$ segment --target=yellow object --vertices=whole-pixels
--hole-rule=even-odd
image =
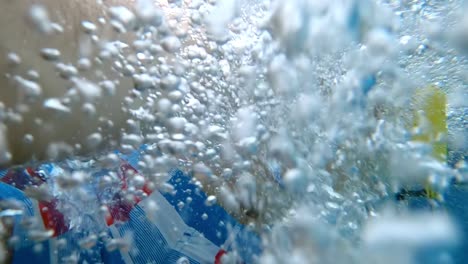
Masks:
[[[416,134],[413,138],[413,140],[427,143],[432,145],[432,152],[433,156],[442,162],[445,162],[447,157],[447,144],[444,139],[448,132],[446,115],[447,99],[446,95],[442,90],[435,86],[431,85],[423,89],[418,89],[413,98],[415,115],[413,121],[414,128],[420,128],[422,129],[421,133]]]
[[[425,191],[425,197],[429,199],[436,200],[442,201],[441,200],[443,199],[442,195],[438,192],[434,190],[433,189],[430,185],[431,184],[426,184]]]
[[[412,137],[414,141],[424,142],[432,145],[432,156],[442,162],[446,162],[447,156],[447,144],[444,139],[448,132],[446,111],[447,103],[447,99],[446,95],[442,90],[435,86],[431,85],[423,89],[418,89],[413,97],[414,109],[413,128],[422,130]],[[441,194],[433,190],[429,183],[425,187],[426,196],[428,199],[441,200],[442,198]]]

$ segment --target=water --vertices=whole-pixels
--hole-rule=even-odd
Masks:
[[[445,203],[441,196],[466,180],[467,135],[466,130],[466,22],[463,18],[465,1],[434,1],[346,0],[334,1],[304,0],[279,1],[257,0],[201,1],[168,1],[167,5],[154,6],[152,1],[139,0],[135,5],[109,7],[109,19],[98,24],[84,19],[78,26],[86,37],[81,38],[79,63],[72,65],[66,59],[66,48],[45,47],[37,52],[47,61],[55,62],[55,72],[38,78],[67,83],[69,90],[63,94],[41,97],[45,89],[32,78],[15,74],[12,79],[22,91],[20,104],[37,100],[52,113],[79,121],[89,128],[78,139],[49,137],[44,157],[56,159],[67,155],[67,160],[55,164],[55,170],[44,189],[25,192],[40,200],[49,195],[55,196],[71,232],[88,234],[83,248],[92,248],[106,227],[94,224],[107,209],[102,205],[116,195],[129,201],[146,199],[144,187],[164,194],[178,188],[169,181],[168,171],[178,168],[207,194],[205,205],[219,204],[233,217],[248,227],[262,239],[263,251],[251,261],[264,263],[421,263],[431,256],[431,263],[463,263],[466,259],[453,252],[463,243],[464,225],[454,220],[466,210],[452,210],[454,202]],[[448,131],[425,142],[414,140],[418,135],[431,134],[430,118],[419,112],[421,122],[415,122],[418,89],[434,86],[448,94]],[[30,8],[30,19],[40,33],[46,35],[62,28],[50,19],[46,7],[35,5]],[[136,152],[139,156],[133,163],[140,173],[124,183],[119,175],[119,155]],[[439,194],[414,207],[411,201],[396,202],[395,195],[402,190],[431,190]],[[130,247],[140,241],[130,233],[105,245],[120,249]],[[6,147],[2,133],[0,137],[1,163],[6,164],[20,153]],[[447,160],[434,156],[432,148],[438,144],[448,145]],[[28,111],[12,107],[5,122]],[[21,65],[26,58],[10,52],[9,60]],[[27,143],[40,139],[40,133],[23,135]],[[174,202],[181,209],[192,201],[185,198]],[[217,217],[200,211],[200,219],[207,221]],[[106,112],[106,102],[114,103],[114,109],[122,109]],[[235,246],[229,258],[236,259]],[[101,68],[92,71],[94,62]],[[190,260],[179,258],[178,263]]]

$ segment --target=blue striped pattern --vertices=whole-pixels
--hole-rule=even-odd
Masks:
[[[133,248],[136,249],[135,254],[130,254],[134,263],[146,263],[150,262],[159,263],[164,263],[164,258],[168,249],[168,244],[157,226],[150,222],[146,216],[145,212],[137,205],[130,213],[130,220],[123,224],[116,226],[122,238],[128,232],[133,235]]]
[[[130,220],[125,223],[115,225],[120,237],[125,237],[126,234],[131,234],[133,239],[133,243],[129,252],[129,255],[133,263],[175,263],[182,258],[186,258],[190,264],[199,264],[201,263],[187,256],[174,248],[182,248],[184,247],[183,243],[177,242],[173,249],[169,245],[156,225],[149,221],[144,211],[140,206],[136,206],[130,213]],[[117,256],[119,253],[114,252],[113,263],[124,263],[122,256]],[[192,235],[196,235],[194,231]],[[187,243],[191,243],[189,239]]]
[[[12,264],[27,264],[36,263],[47,264],[51,263],[50,256],[49,257],[50,249],[50,241],[45,241],[43,242],[34,244],[34,245],[38,245],[42,248],[41,249],[40,251],[35,251],[30,247],[20,247],[17,249],[15,249],[14,257],[13,258]]]
[[[235,248],[237,252],[247,264],[254,262],[255,257],[261,253],[261,240],[258,235],[239,223],[220,206],[218,205],[207,206],[205,203],[207,196],[200,188],[191,182],[189,177],[179,170],[172,171],[172,177],[169,181],[177,191],[175,194],[163,194],[166,199],[177,211],[187,225],[193,228],[205,236],[209,240],[219,247],[227,246],[226,251],[229,251]],[[231,235],[233,229],[239,230],[236,234],[232,245],[226,245],[226,241]],[[183,202],[186,204],[181,208],[178,207],[179,202]],[[202,216],[205,212],[209,217],[203,220]],[[186,203],[187,198],[191,198],[191,203]]]
[[[50,263],[49,255],[50,241],[46,241],[39,243],[30,240],[27,235],[28,230],[24,228],[24,227],[21,223],[28,219],[39,221],[42,220],[36,216],[34,208],[36,205],[21,191],[7,184],[0,182],[0,201],[9,200],[19,202],[23,209],[23,214],[13,216],[14,222],[13,232],[18,239],[18,243],[14,247],[15,253],[12,262],[14,264],[43,263]],[[43,250],[32,251],[33,246]]]
[[[27,219],[33,218],[35,214],[34,210],[34,206],[31,200],[21,191],[7,184],[0,182],[0,200],[7,200],[19,202],[22,207],[23,213],[22,215],[14,215],[15,223],[13,229],[14,234],[19,240],[19,242],[15,249],[25,246],[31,246],[35,243],[27,238],[27,231],[20,223]]]
[[[6,169],[2,170],[0,170],[0,178],[2,178],[7,174],[8,170]]]
[[[161,210],[156,212],[146,211],[145,200],[134,207],[130,213],[130,219],[123,223],[116,223],[106,231],[111,238],[120,238],[130,235],[132,244],[128,253],[116,250],[110,252],[105,248],[106,240],[100,240],[90,249],[82,249],[79,245],[80,240],[88,235],[91,229],[82,230],[77,227],[69,232],[55,239],[43,242],[43,250],[38,253],[33,252],[35,243],[27,240],[24,228],[15,229],[15,235],[22,237],[19,248],[15,250],[15,263],[29,263],[33,260],[38,263],[51,263],[51,257],[56,257],[59,263],[64,261],[63,257],[68,257],[72,254],[76,254],[80,262],[97,263],[139,264],[144,263],[175,263],[183,257],[193,264],[213,263],[215,256],[221,247],[228,251],[235,248],[246,263],[252,263],[253,256],[259,254],[260,242],[258,236],[241,225],[221,207],[217,205],[205,206],[206,195],[203,191],[191,182],[189,177],[180,170],[173,170],[170,182],[176,189],[176,194],[162,194],[156,191],[147,199],[156,203]],[[11,199],[19,200],[25,207],[26,215],[35,215],[34,208],[38,206],[25,196],[23,192],[7,184],[0,183],[0,200]],[[50,181],[63,170],[74,169],[51,164],[44,164],[40,168]],[[101,173],[95,173],[89,187],[91,192],[95,190],[93,183],[98,181]],[[65,247],[55,249],[57,239],[64,239],[66,243]],[[134,166],[139,155],[135,155],[130,158]],[[178,207],[179,202],[185,202],[186,206],[182,208]],[[192,199],[192,203],[186,203],[188,197]],[[204,213],[208,215],[207,219],[201,218]],[[93,229],[92,233],[97,234],[101,232]],[[19,218],[16,226],[21,227]],[[50,255],[54,251],[59,253]],[[101,226],[96,222],[96,227]],[[237,231],[232,233],[232,228]]]

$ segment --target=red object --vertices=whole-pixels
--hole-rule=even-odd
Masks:
[[[222,249],[220,249],[216,255],[215,257],[215,261],[214,264],[222,264],[221,259],[224,254],[226,254],[226,251]]]
[[[48,230],[53,230],[54,232],[53,237],[59,236],[59,235],[63,234],[69,230],[69,228],[65,221],[63,214],[57,210],[57,200],[52,200],[50,201],[39,201],[39,207],[40,213],[44,223],[45,228]]]
[[[119,177],[121,181],[121,189],[122,193],[118,193],[112,198],[113,202],[106,205],[108,210],[108,214],[106,216],[106,222],[108,226],[112,225],[117,221],[124,222],[130,220],[130,213],[134,206],[142,200],[142,197],[135,196],[132,201],[125,200],[122,196],[123,193],[128,190],[128,182],[131,177],[138,175],[138,171],[128,163],[122,160],[122,163],[119,168]],[[147,195],[151,194],[151,191],[146,182],[140,190],[144,192]]]
[[[67,224],[63,215],[57,208],[57,199],[53,199],[49,201],[45,200],[39,200],[38,204],[40,212],[44,225],[47,230],[54,230],[53,237],[63,234],[69,230],[69,226]],[[28,168],[17,170],[19,169],[13,169],[6,174],[0,181],[13,186],[22,191],[31,186],[39,186],[46,182],[46,179],[39,173],[31,167],[26,167]]]
[[[121,182],[120,189],[122,191],[115,194],[111,202],[105,205],[108,211],[105,217],[106,222],[109,227],[117,221],[124,222],[130,220],[130,212],[137,203],[141,201],[143,197],[135,196],[131,201],[124,198],[125,191],[128,191],[128,182],[134,175],[138,175],[138,171],[124,160],[123,159],[118,171]],[[65,233],[70,229],[64,216],[57,208],[57,199],[53,199],[49,201],[43,200],[38,201],[40,213],[45,227],[46,229],[55,231],[53,235],[55,237]],[[13,186],[20,190],[24,191],[29,186],[39,186],[46,182],[46,179],[37,171],[34,168],[28,167],[24,169],[11,169],[0,181]],[[148,196],[152,191],[146,182],[139,191],[141,191]]]

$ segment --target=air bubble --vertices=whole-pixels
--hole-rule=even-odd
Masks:
[[[36,4],[30,6],[29,13],[29,17],[32,22],[41,33],[49,34],[53,32],[53,28],[52,23],[49,19],[49,17],[48,12],[44,6]]]
[[[131,30],[135,29],[136,25],[136,16],[127,8],[123,6],[115,6],[109,8],[109,13],[112,20],[111,22],[113,25],[115,29],[122,33],[126,32],[127,30]]]
[[[73,81],[77,90],[78,90],[84,100],[88,101],[92,101],[97,99],[101,97],[102,93],[102,91],[100,87],[94,83],[91,82],[84,79],[80,79],[76,78]]]
[[[201,217],[203,221],[204,220],[207,220],[208,219],[208,215],[205,213],[203,213]]]
[[[211,195],[209,196],[208,196],[205,202],[206,205],[208,206],[212,206],[216,203],[217,199],[215,196]]]
[[[17,53],[11,52],[7,54],[7,59],[8,63],[12,66],[16,66],[22,63],[20,62],[22,61],[20,56]]]
[[[41,86],[37,83],[33,81],[27,80],[19,76],[14,76],[14,80],[20,91],[28,98],[34,99],[38,97],[42,94],[42,90]]]
[[[83,29],[85,33],[90,34],[94,33],[97,29],[97,26],[93,23],[89,21],[82,21],[81,23],[82,29]]]
[[[174,53],[180,49],[181,47],[181,43],[179,39],[177,37],[173,36],[168,36],[161,40],[161,45],[165,51],[170,53]]]
[[[65,105],[57,98],[49,98],[45,100],[43,104],[44,108],[53,110],[58,112],[65,113],[69,113],[71,112],[70,108]]]
[[[86,144],[88,147],[93,149],[100,145],[102,143],[103,139],[102,135],[99,133],[94,133],[90,135],[89,135],[86,140]]]
[[[59,50],[50,48],[45,48],[40,51],[41,56],[46,60],[51,61],[55,61],[59,59],[61,54]]]

